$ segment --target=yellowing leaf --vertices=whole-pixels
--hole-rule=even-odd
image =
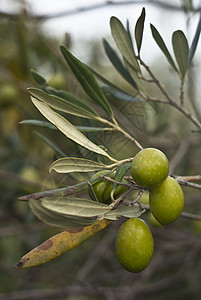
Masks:
[[[85,227],[77,228],[68,230],[60,233],[52,237],[40,245],[35,248],[24,256],[20,260],[15,267],[17,269],[22,269],[31,267],[39,265],[47,262],[73,249],[92,237],[111,223],[111,221],[103,219],[89,226]]]

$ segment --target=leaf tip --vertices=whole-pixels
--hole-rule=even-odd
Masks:
[[[12,268],[17,269],[22,269],[24,264],[21,260]]]

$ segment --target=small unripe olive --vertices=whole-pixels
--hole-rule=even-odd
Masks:
[[[171,177],[168,176],[167,178],[161,185],[150,191],[149,196],[149,202],[151,211],[157,221],[163,225],[169,224],[170,223],[177,219],[181,213],[183,209],[184,203],[184,197],[183,192],[179,184],[176,180]]]
[[[157,149],[153,148],[146,148],[137,153],[132,162],[131,167],[131,175],[136,183],[143,187],[148,188],[152,188],[157,186],[167,178],[169,171],[169,163],[167,158],[164,153]]]
[[[106,203],[104,204],[109,204],[111,203],[111,199],[110,195],[113,187],[113,182],[109,181],[105,179],[102,179],[96,183],[92,185],[96,196],[99,202]],[[127,189],[128,188],[122,185],[118,185],[114,193],[114,198],[117,198],[124,193]],[[106,175],[111,178],[114,179],[115,177],[115,173],[108,174],[108,170],[103,170],[98,172],[91,177],[91,179],[94,179],[100,176],[101,175]],[[127,183],[126,181],[122,181],[122,182]]]
[[[131,218],[121,225],[118,231],[116,239],[116,255],[121,265],[127,270],[134,273],[140,272],[146,268],[150,262],[153,254],[154,243],[151,231],[147,225],[142,219],[138,218]]]

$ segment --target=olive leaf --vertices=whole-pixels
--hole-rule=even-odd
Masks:
[[[161,36],[156,28],[151,24],[150,24],[152,35],[155,41],[163,53],[166,57],[169,63],[173,69],[177,72],[178,72],[178,70],[172,58],[172,57],[169,52]]]
[[[136,23],[135,30],[135,38],[137,46],[138,52],[139,53],[140,53],[142,42],[144,28],[145,14],[145,8],[143,7],[141,14],[139,18]]]
[[[67,120],[62,116],[55,112],[46,104],[32,97],[31,98],[31,99],[33,103],[41,113],[42,114],[54,125],[64,134],[70,139],[82,146],[93,152],[103,155],[114,161],[114,159],[108,155],[105,151],[92,142],[87,138],[75,127]]]
[[[15,267],[17,269],[22,269],[31,267],[39,265],[47,262],[73,249],[92,237],[111,223],[110,220],[103,219],[91,225],[85,227],[81,227],[68,230],[57,234],[47,240],[32,250],[22,257]]]
[[[131,44],[132,42],[133,44],[130,30],[130,26],[129,19],[127,19],[126,24],[126,29],[128,33],[129,38],[131,42]]]
[[[80,126],[75,126],[79,131],[84,132],[92,132],[105,131],[109,131],[114,129],[110,127],[96,127]]]
[[[91,68],[90,68],[91,70],[98,79],[107,85],[107,87],[111,87],[112,89],[124,94],[128,93],[126,92],[128,91],[124,88],[120,88],[117,84],[114,84],[114,82],[112,82],[107,78]],[[129,96],[132,97],[136,96],[139,92],[138,90],[133,87],[132,91],[132,95]],[[102,87],[102,90],[106,89],[104,88],[106,87]]]
[[[32,199],[29,202],[30,207],[35,216],[40,220],[45,223],[52,226],[63,227],[67,228],[65,229],[77,228],[81,226],[87,226],[95,222],[96,222],[97,218],[89,219],[91,218],[83,218],[74,216],[70,216],[57,213],[42,206],[41,201],[37,201]]]
[[[54,125],[47,121],[36,120],[34,119],[30,119],[28,120],[24,120],[19,122],[19,124],[23,124],[32,125],[40,127],[47,128],[53,130],[58,130],[58,128],[54,126]],[[84,132],[92,132],[103,131],[114,130],[110,127],[98,127],[80,126],[75,126],[79,131]]]
[[[45,78],[40,74],[34,70],[32,68],[31,72],[32,76],[36,82],[37,83],[40,85],[43,85],[47,83]]]
[[[138,73],[132,65],[125,59],[125,64],[127,69],[129,73],[136,85],[138,90],[139,90],[143,91],[143,87],[140,79]]]
[[[134,218],[134,217],[136,218],[142,215],[145,211],[146,210],[141,210],[139,207],[131,205],[132,206],[124,206],[113,210],[109,212],[104,215],[104,218],[111,220],[116,220],[120,218],[121,217]]]
[[[75,97],[71,94],[66,92],[66,95],[69,95],[67,100],[67,96],[65,100],[61,98],[54,95],[51,95],[39,89],[35,88],[28,88],[28,92],[35,98],[47,104],[53,108],[57,110],[78,116],[93,119],[95,119],[100,116],[90,107],[87,105],[82,101]]]
[[[120,59],[115,51],[105,39],[103,39],[103,43],[105,51],[111,63],[112,63],[115,68],[124,79],[132,85],[134,86],[134,88],[138,89],[137,85],[136,84],[133,80],[128,71],[124,66]]]
[[[103,108],[105,112],[107,112],[109,116],[112,116],[113,114],[112,110],[100,87],[97,82],[93,74],[87,66],[74,56],[73,55],[63,44],[60,48],[63,55],[66,61],[73,72],[74,74],[77,78],[85,91],[89,97],[90,97],[98,104]]]
[[[199,39],[201,30],[201,14],[200,12],[200,16],[198,24],[196,30],[191,46],[189,52],[188,62],[188,66],[190,65],[195,53],[195,51],[196,51]]]
[[[82,198],[68,197],[63,196],[59,197],[55,197],[45,198],[41,199],[41,206],[51,211],[58,213],[62,215],[67,215],[81,217],[88,217],[86,218],[102,216],[106,213],[110,211],[112,209],[111,206],[105,204]]]
[[[136,58],[136,56],[134,52],[133,45],[129,37],[129,35],[127,31],[119,19],[115,17],[111,17],[110,21],[111,31],[113,37],[116,43],[116,44],[120,51],[123,57],[134,67],[137,72],[141,72],[140,67]]]
[[[80,172],[91,172],[100,170],[109,169],[113,167],[115,165],[106,165],[102,163],[97,162],[82,158],[71,157],[67,157],[65,158],[61,158],[52,163],[49,169],[49,173],[50,172],[53,170],[57,172],[57,173],[61,173]]]
[[[142,102],[143,100],[133,96],[133,95],[117,90],[109,86],[104,86],[103,88],[104,92],[108,93],[114,97],[115,98],[119,100],[125,101],[129,101]]]
[[[57,130],[57,128],[52,124],[50,122],[38,120],[30,119],[28,120],[24,120],[19,122],[19,124],[23,124],[32,125],[40,127],[47,128],[54,130]]]
[[[130,168],[131,167],[131,163],[130,162],[128,163],[123,164],[117,168],[115,175],[115,180],[121,182],[126,173]],[[113,184],[112,192],[113,194],[115,190],[118,185],[115,181]]]
[[[188,42],[184,34],[181,30],[178,30],[174,32],[172,36],[172,43],[175,56],[177,62],[182,76],[184,78],[188,67],[188,63],[189,49]]]
[[[88,183],[88,193],[90,197],[93,201],[98,202],[98,200],[95,192],[93,186],[89,180]]]

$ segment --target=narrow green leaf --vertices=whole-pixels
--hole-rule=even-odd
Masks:
[[[155,41],[163,53],[166,57],[169,63],[173,69],[177,72],[178,72],[178,70],[168,50],[161,36],[156,28],[151,24],[150,25],[152,33],[152,35]]]
[[[104,215],[104,218],[111,220],[116,220],[122,217],[132,218],[141,216],[145,211],[140,209],[141,208],[131,205],[133,206],[124,206],[113,210],[109,212]]]
[[[77,129],[82,132],[92,132],[105,131],[109,131],[114,129],[110,127],[96,127],[80,126],[76,126]]]
[[[175,31],[172,36],[172,43],[175,57],[179,67],[182,77],[184,78],[187,70],[188,64],[189,49],[188,42],[184,34],[181,30],[177,30],[179,31]]]
[[[104,109],[104,111],[108,113],[108,115],[112,116],[113,114],[112,110],[100,87],[97,82],[94,76],[87,66],[79,60],[74,56],[72,54],[65,46],[61,46],[61,51],[66,61],[73,72],[74,74],[77,78],[85,91],[88,95],[90,97],[98,104]]]
[[[87,111],[88,111],[94,115],[99,116],[95,110],[90,106],[88,105],[83,101],[64,90],[58,90],[50,86],[46,86],[42,89],[47,93],[51,95],[57,96],[58,97],[63,99],[61,100],[65,100],[71,104],[76,105],[74,106],[80,107]]]
[[[137,89],[137,85],[135,83],[127,70],[124,66],[117,54],[107,41],[104,39],[103,38],[103,43],[105,51],[109,59],[115,68],[123,78]]]
[[[141,72],[140,67],[136,58],[136,56],[134,52],[133,45],[130,39],[127,31],[124,27],[123,25],[118,18],[114,17],[111,17],[110,22],[111,29],[112,35],[123,57],[125,57],[128,62],[134,67],[137,72]]]
[[[55,109],[64,112],[78,116],[87,118],[96,119],[99,115],[91,108],[80,100],[69,93],[68,94],[68,101],[66,98],[65,100],[54,95],[51,95],[39,89],[33,88],[28,88],[29,93],[35,98],[42,101],[50,106]]]
[[[138,74],[134,67],[125,59],[125,64],[130,75],[137,86],[137,89],[141,91],[143,91],[143,86],[140,79]]]
[[[129,19],[127,19],[126,24],[126,29],[128,33],[129,38],[131,42],[131,44],[132,42],[133,44],[130,30],[130,26]]]
[[[31,209],[34,214],[38,219],[47,224],[52,226],[65,227],[66,229],[77,228],[83,226],[87,226],[94,223],[98,219],[81,218],[69,216],[57,213],[53,211],[49,210],[41,205],[41,201],[31,200],[30,199],[29,204]]]
[[[95,217],[102,216],[106,213],[110,211],[112,209],[111,206],[105,204],[82,198],[75,198],[67,197],[63,196],[65,197],[59,197],[43,198],[41,201],[42,206],[46,208],[51,211],[64,215],[68,215],[80,217]]]
[[[130,168],[131,167],[131,163],[126,163],[117,168],[115,175],[115,180],[121,182],[126,173]],[[112,192],[113,194],[115,190],[118,185],[119,184],[115,183],[113,185]]]
[[[142,42],[144,28],[145,16],[145,8],[143,7],[141,14],[139,18],[136,23],[135,30],[135,38],[137,46],[138,52],[139,53],[140,53]]]
[[[32,77],[33,77],[37,84],[38,83],[39,85],[43,85],[47,83],[45,78],[40,74],[34,70],[31,70]]]
[[[43,121],[31,119],[27,120],[24,120],[19,122],[19,124],[24,124],[36,126],[50,129],[54,130],[58,130],[58,128],[54,126],[54,125],[47,121]],[[97,127],[79,126],[75,126],[79,131],[84,132],[91,132],[106,131],[113,130],[113,128],[109,127]],[[130,95],[129,97],[131,97]]]
[[[196,51],[199,39],[201,30],[201,14],[200,12],[200,16],[198,24],[196,30],[192,43],[191,47],[190,48],[188,60],[188,66],[190,65],[195,53],[195,51]]]
[[[121,88],[116,84],[108,79],[104,76],[97,72],[91,68],[90,69],[99,80],[104,83],[108,86],[113,88],[113,89],[123,93],[127,93],[126,89]],[[140,91],[136,90],[133,86],[132,96],[136,96],[139,92]],[[102,89],[103,91],[105,87],[102,87]]]
[[[54,125],[64,134],[70,139],[82,146],[93,152],[103,155],[114,161],[114,159],[109,156],[105,151],[92,142],[87,138],[75,127],[67,120],[63,117],[57,113],[52,110],[48,105],[32,97],[31,98],[31,99],[33,103],[41,113],[42,114]]]
[[[88,183],[88,193],[90,197],[93,201],[98,202],[98,200],[93,188],[93,187],[90,181]]]
[[[47,128],[54,130],[57,130],[57,128],[49,122],[45,121],[36,120],[32,119],[28,120],[24,120],[19,122],[19,124],[23,124],[32,125],[40,127]]]
[[[109,169],[113,167],[115,165],[106,165],[102,163],[95,162],[87,159],[82,158],[70,157],[65,157],[67,158],[62,158],[57,160],[50,166],[49,171],[50,172],[53,170],[59,173],[79,172],[91,172],[105,169]]]
[[[119,100],[128,101],[142,102],[142,99],[137,98],[130,94],[126,93],[122,91],[120,91],[109,86],[104,86],[103,89],[103,91],[110,94],[115,98]]]

